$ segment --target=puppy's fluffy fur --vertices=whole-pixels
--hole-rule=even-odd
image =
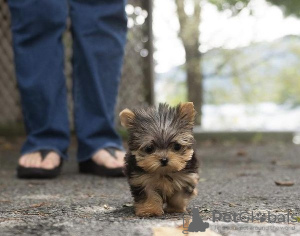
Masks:
[[[187,204],[191,197],[197,194],[196,185],[199,179],[198,170],[198,162],[193,149],[194,138],[192,133],[193,129],[195,114],[193,103],[188,103],[180,104],[175,107],[171,107],[166,104],[159,104],[158,110],[153,107],[133,110],[125,109],[120,114],[121,124],[128,129],[129,137],[128,143],[129,149],[125,158],[125,170],[134,200],[135,210],[136,215],[141,216],[159,216],[163,214],[164,210],[168,212],[185,212]],[[165,210],[162,205],[166,205]]]

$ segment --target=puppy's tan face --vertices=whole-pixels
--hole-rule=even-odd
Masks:
[[[185,103],[173,108],[165,104],[160,104],[158,111],[152,108],[132,111],[126,109],[120,113],[121,123],[129,130],[129,148],[132,153],[136,157],[137,165],[146,171],[151,173],[155,172],[164,173],[180,171],[186,166],[186,162],[190,160],[193,154],[192,143],[193,145],[194,140],[192,132],[195,113],[192,103]]]
[[[185,142],[181,140],[174,140],[168,144],[168,147],[164,148],[160,148],[153,139],[153,142],[141,146],[138,150],[133,152],[136,157],[137,165],[146,171],[151,173],[156,172],[162,172],[160,173],[169,172],[174,172],[182,170],[186,166],[186,162],[190,160],[193,154],[193,149],[189,146],[184,145]]]

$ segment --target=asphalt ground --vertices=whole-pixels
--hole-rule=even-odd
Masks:
[[[23,235],[73,235],[77,236],[110,235],[154,235],[159,236],[166,235],[182,235],[183,214],[167,214],[161,217],[141,218],[135,216],[132,204],[132,200],[126,178],[105,178],[79,174],[75,156],[75,149],[74,144],[70,150],[70,160],[65,163],[62,174],[59,178],[52,180],[20,180],[16,178],[15,171],[20,145],[20,140],[8,141],[2,138],[0,142],[0,236]],[[285,142],[251,143],[241,143],[231,142],[215,143],[207,141],[197,144],[197,153],[201,158],[200,181],[198,185],[198,195],[189,205],[188,212],[194,207],[198,207],[201,218],[210,224],[209,229],[203,233],[191,233],[188,235],[300,235],[300,222],[287,222],[287,213],[292,214],[300,221],[300,146]],[[246,211],[250,214],[270,214],[271,220],[284,214],[285,222],[269,223],[268,219],[262,222],[258,217],[248,223],[238,222],[232,222],[234,213],[238,214]],[[221,213],[231,212],[230,222],[224,222],[224,218],[213,223],[213,214],[216,210]]]

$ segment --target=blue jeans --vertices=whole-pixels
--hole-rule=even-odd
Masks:
[[[88,160],[97,150],[107,147],[112,147],[123,149],[121,140],[114,127],[114,112],[127,32],[127,18],[125,12],[125,0],[9,0],[12,22],[13,43],[17,81],[20,92],[24,119],[27,134],[27,138],[21,152],[23,154],[45,149],[55,150],[62,158],[67,158],[67,149],[69,145],[70,132],[67,109],[66,84],[64,73],[64,57],[62,41],[62,35],[66,27],[66,20],[69,14],[72,24],[71,28],[73,39],[73,87],[75,126],[78,140],[78,161]]]

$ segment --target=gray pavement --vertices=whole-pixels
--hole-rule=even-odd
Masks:
[[[56,180],[18,180],[15,176],[15,166],[17,162],[19,145],[14,142],[1,142],[0,147],[0,236],[21,235],[87,235],[91,236],[95,235],[153,235],[154,228],[165,227],[174,228],[182,223],[182,214],[168,214],[162,217],[144,218],[135,217],[131,203],[132,199],[125,178],[110,179],[78,174],[74,147],[70,151],[71,160],[64,164],[63,174]],[[246,223],[238,223],[212,222],[212,214],[213,210],[233,212],[249,211],[254,213],[269,211],[273,214],[287,214],[288,210],[300,217],[300,159],[299,155],[300,147],[292,144],[283,143],[247,144],[232,143],[214,144],[209,141],[198,145],[197,153],[202,159],[201,177],[198,187],[199,193],[189,206],[189,211],[194,207],[198,207],[202,219],[210,223],[210,233],[216,232],[220,235],[300,235],[300,223],[288,223],[273,224],[256,221],[252,224]],[[275,185],[275,181],[284,182],[291,182],[295,185],[287,187]],[[258,228],[263,226],[271,226],[268,228]],[[208,233],[202,235],[213,235]]]

